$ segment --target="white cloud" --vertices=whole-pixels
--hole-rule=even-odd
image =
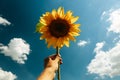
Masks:
[[[120,33],[120,9],[114,9],[114,10],[112,9],[107,12],[104,12],[104,13],[108,13],[106,15],[108,15],[108,19],[107,20],[108,22],[110,22],[110,26],[109,25],[108,32]],[[105,14],[104,15],[105,15]]]
[[[89,43],[91,42],[89,41],[81,40],[76,44],[79,46],[85,46]]]
[[[18,77],[16,75],[9,71],[5,71],[0,68],[0,80],[14,80]]]
[[[4,26],[12,24],[8,21],[8,20],[0,16],[0,25],[4,25]]]
[[[116,76],[120,76],[120,41],[118,41],[116,45],[114,47],[107,51],[103,51],[102,49],[105,43],[106,42],[101,42],[96,44],[96,49],[95,47],[94,52],[96,52],[95,58],[91,60],[90,64],[87,66],[88,72],[92,74],[97,74],[102,77],[107,76],[112,77]]]
[[[17,61],[17,63],[24,64],[25,62],[26,59],[27,61],[27,55],[29,55],[30,51],[30,46],[27,42],[26,44],[26,41],[20,38],[15,38],[11,39],[8,45],[9,46],[2,45],[4,44],[0,44],[0,52],[6,56],[8,56],[12,58],[12,60]]]
[[[97,43],[96,45],[96,49],[95,47],[94,52],[97,52],[98,54],[99,50],[102,50],[100,49],[104,46],[105,42],[100,42],[102,43]]]

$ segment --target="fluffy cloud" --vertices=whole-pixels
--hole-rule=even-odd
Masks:
[[[101,42],[96,44],[96,48],[94,50],[95,54],[96,53],[95,57],[90,63],[87,68],[89,73],[94,74],[98,74],[98,75],[103,77],[104,76],[114,77],[115,76],[120,76],[120,49],[119,51],[120,47],[120,41],[118,42],[117,43],[113,48],[112,48],[107,51],[102,50],[103,46],[104,46],[105,42]]]
[[[104,11],[102,15],[102,19],[106,17],[107,18],[107,20],[110,24],[109,28],[108,28],[108,32],[120,33],[120,22],[119,21],[120,21],[120,9],[111,9],[109,11]],[[107,16],[107,17],[106,16]]]
[[[8,20],[2,17],[0,17],[0,25],[4,25],[4,26],[12,24],[8,21]]]
[[[80,40],[77,45],[79,46],[83,46],[87,45],[90,41]]]
[[[14,80],[18,77],[16,75],[9,71],[5,71],[0,68],[0,80]]]
[[[24,64],[25,62],[26,59],[27,61],[27,55],[29,55],[30,50],[30,46],[27,42],[26,44],[26,41],[20,38],[15,38],[11,39],[8,45],[9,46],[2,45],[4,44],[0,44],[0,50],[1,54],[5,54],[3,55],[8,56],[12,58],[12,60],[17,61],[17,63]]]

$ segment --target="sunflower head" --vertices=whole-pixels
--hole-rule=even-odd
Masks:
[[[65,44],[68,48],[69,46],[69,40],[71,40],[75,41],[75,38],[73,37],[80,35],[80,33],[79,35],[80,30],[79,28],[80,24],[75,24],[75,23],[78,19],[80,17],[75,17],[72,15],[72,11],[68,11],[65,13],[64,14],[64,9],[61,7],[59,7],[58,10],[54,10],[56,9],[52,10],[51,14],[50,12],[47,12],[41,16],[39,22],[36,27],[36,31],[42,34],[40,38],[41,40],[44,39],[45,39],[47,44],[48,44],[48,47],[53,46],[54,48],[58,47],[60,48],[64,46]]]

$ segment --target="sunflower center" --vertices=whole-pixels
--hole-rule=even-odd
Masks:
[[[60,19],[59,18],[57,19],[52,21],[49,26],[49,30],[51,35],[57,38],[66,36],[68,34],[70,26],[68,22],[66,20]]]

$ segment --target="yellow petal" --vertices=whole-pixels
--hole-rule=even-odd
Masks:
[[[70,32],[74,32],[79,33],[80,31],[80,29],[78,28],[71,27],[69,31]]]
[[[76,40],[73,36],[69,35],[68,34],[69,40],[71,40],[75,41]]]
[[[40,41],[41,40],[45,39],[45,35],[43,35],[40,37]]]
[[[47,46],[49,49],[51,45],[53,45],[54,42],[50,39]]]
[[[69,47],[69,38],[68,40],[65,36],[64,40],[64,44],[68,47]]]
[[[48,42],[51,36],[49,32],[48,34],[48,31],[45,32],[41,34],[43,34],[40,39],[46,39],[46,42]]]
[[[52,44],[51,39],[50,38],[46,38],[46,43],[48,44],[47,47],[49,48]]]
[[[50,35],[48,34],[46,33],[48,32],[43,32],[45,33],[41,33],[43,34],[40,38],[40,40],[44,39],[48,39]]]
[[[43,14],[43,18],[45,16],[47,16],[51,13],[49,12],[45,12],[47,13]]]
[[[57,38],[53,37],[52,39],[53,43],[53,47],[56,48],[57,46],[56,47]]]
[[[44,25],[47,25],[46,21],[43,19],[43,17],[40,18],[40,23]]]
[[[72,13],[72,11],[67,11],[67,12],[65,16],[66,21],[67,20],[71,19]]]
[[[49,25],[53,19],[54,19],[52,14],[50,13],[46,13],[46,16],[45,14],[42,18],[41,16],[41,21],[42,21],[47,25]]]
[[[61,47],[63,43],[62,38],[58,38],[56,43],[56,47],[59,46],[57,47]]]
[[[80,25],[81,24],[73,24],[72,27],[78,28]]]
[[[79,36],[80,34],[76,32],[70,32],[69,34],[73,36]]]
[[[72,23],[76,22],[79,18],[80,17],[72,17],[71,22]]]
[[[53,37],[51,37],[52,46],[55,47],[55,44],[57,40],[57,38]]]
[[[59,17],[63,19],[64,17],[64,8],[60,7],[59,6],[58,13]]]
[[[57,13],[55,9],[53,10],[52,11],[52,15],[55,20],[57,17]]]
[[[40,28],[40,32],[43,32],[48,31],[48,27],[44,26]]]

